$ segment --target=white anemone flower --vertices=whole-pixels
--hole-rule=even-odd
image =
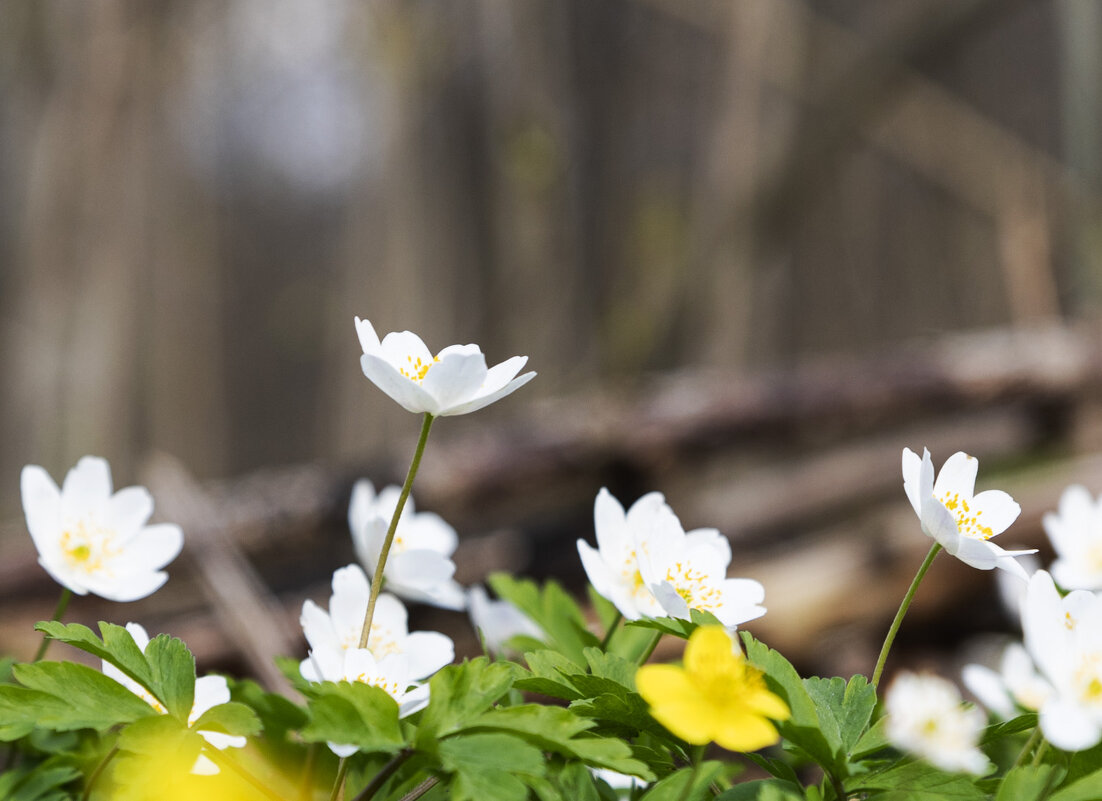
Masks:
[[[967,664],[962,671],[963,683],[980,701],[987,709],[1004,719],[1010,719],[1021,709],[1028,711],[1038,711],[1054,693],[1051,684],[1038,673],[1030,656],[1022,644],[1012,643],[1003,650],[999,672],[980,664]]]
[[[920,757],[946,771],[982,774],[990,764],[977,746],[987,720],[979,709],[963,705],[959,691],[953,683],[936,676],[904,673],[894,680],[885,697],[885,709],[887,716],[887,737],[891,743],[902,750]]]
[[[318,652],[333,652],[358,648],[370,594],[370,581],[359,565],[349,565],[334,572],[332,579],[332,594],[327,612],[310,600],[304,602],[300,621],[311,650]],[[439,632],[409,632],[405,607],[394,595],[383,593],[377,598],[367,647],[377,659],[400,653],[405,657],[410,678],[417,680],[426,678],[454,660],[454,644],[450,638]]]
[[[1026,647],[1043,676],[1052,684],[1053,691],[1039,709],[1040,726],[1046,739],[1056,747],[1066,751],[1078,751],[1092,747],[1102,740],[1102,598],[1084,590],[1077,590],[1061,598],[1050,574],[1038,570],[1031,579],[1022,611],[1022,624]]]
[[[501,653],[510,639],[516,636],[526,636],[541,640],[546,636],[538,625],[511,603],[505,600],[491,600],[482,585],[477,585],[467,590],[468,610],[472,625],[484,642],[486,649],[492,653]]]
[[[1094,499],[1086,488],[1076,485],[1066,488],[1060,500],[1057,513],[1046,513],[1041,521],[1057,555],[1051,567],[1052,577],[1065,589],[1102,590],[1102,497]]]
[[[191,726],[212,707],[230,702],[231,698],[227,682],[223,676],[209,675],[195,679],[193,705],[188,717],[188,725]],[[146,689],[109,662],[102,661],[102,672],[122,685],[145,701],[159,713],[167,714],[165,707]],[[230,747],[240,748],[245,746],[247,738],[221,732],[198,730],[198,734],[211,746],[220,750]],[[150,641],[147,631],[139,624],[130,622],[125,627],[139,649],[144,653]],[[197,758],[191,772],[200,775],[211,775],[219,773],[219,768],[208,758],[201,753]]]
[[[430,692],[429,685],[415,682],[410,671],[410,662],[405,654],[393,654],[376,659],[369,649],[322,647],[310,651],[309,657],[300,663],[300,673],[305,680],[313,682],[328,681],[337,682],[341,681],[360,682],[383,689],[399,704],[399,717],[405,717],[427,706]],[[338,756],[344,758],[359,750],[355,745],[328,742],[330,749]]]
[[[167,580],[167,574],[161,569],[179,555],[183,542],[182,530],[174,524],[145,525],[153,510],[153,500],[145,487],[131,486],[113,493],[109,465],[103,458],[85,456],[68,473],[60,489],[42,467],[31,465],[24,466],[21,477],[21,495],[28,528],[39,554],[39,563],[59,583],[76,594],[92,593],[112,601],[133,601],[150,595]]]
[[[709,612],[729,628],[764,615],[764,590],[759,582],[748,579],[727,579],[726,572],[732,556],[728,541],[716,529],[697,529],[686,533],[661,493],[651,492],[637,500],[626,514],[619,502],[604,488],[596,498],[594,514],[598,548],[594,549],[582,540],[578,540],[578,550],[589,579],[597,592],[611,601],[628,620],[667,615],[688,620],[691,608]]]
[[[517,375],[527,360],[526,356],[516,356],[488,369],[484,355],[475,344],[448,346],[434,356],[419,336],[409,331],[388,333],[381,341],[370,321],[356,317],[355,324],[362,350],[361,366],[365,376],[406,410],[436,416],[454,416],[476,411],[511,393],[532,379],[536,372]]]
[[[411,495],[403,508],[384,570],[386,588],[402,598],[455,610],[464,610],[466,601],[463,589],[453,578],[455,565],[451,558],[458,545],[457,532],[439,516],[430,512],[416,512]],[[389,486],[376,495],[373,484],[366,480],[359,480],[353,488],[349,510],[349,524],[358,559],[373,575],[401,490],[396,486]]]
[[[1024,580],[1029,579],[1024,570],[1013,557],[1034,553],[1036,549],[1007,551],[991,542],[991,538],[1003,532],[1019,515],[1020,507],[1006,492],[990,490],[975,494],[974,489],[979,460],[963,452],[954,453],[944,464],[935,481],[934,470],[929,452],[925,449],[921,459],[906,447],[901,458],[905,492],[920,521],[923,532],[941,544],[947,552],[976,569],[989,570],[996,567],[1013,573]]]

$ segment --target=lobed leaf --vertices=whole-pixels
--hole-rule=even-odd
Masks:
[[[538,625],[547,635],[551,644],[567,657],[580,665],[584,662],[583,652],[585,648],[599,645],[599,639],[587,629],[584,615],[576,602],[557,582],[549,581],[540,588],[531,580],[517,579],[504,573],[493,573],[487,580],[499,598],[509,601]]]
[[[703,761],[695,771],[690,767],[680,769],[660,780],[641,796],[641,801],[703,801],[711,798],[710,785],[724,770],[724,763],[716,761]]]
[[[399,710],[397,702],[382,689],[359,682],[322,682],[314,684],[308,704],[311,720],[300,732],[306,742],[326,741],[357,746],[361,752],[394,754],[407,744],[399,725]]]
[[[149,665],[152,684],[150,688],[170,714],[186,725],[193,706],[196,673],[194,657],[182,641],[167,634],[160,634],[151,640],[145,650],[145,657]]]
[[[20,721],[30,716],[32,723],[38,727],[58,731],[92,728],[102,731],[120,723],[127,723],[158,714],[154,708],[116,681],[98,671],[83,665],[67,662],[41,662],[32,664],[18,664],[13,673],[24,688],[35,691],[33,695],[19,692],[20,687],[0,686],[0,708],[7,710],[22,703],[25,707],[13,710],[14,718],[5,713],[4,720]]]
[[[1063,774],[1062,768],[1054,765],[1023,765],[1010,770],[1002,780],[995,801],[1042,801],[1047,798],[1050,789],[1056,785]]]
[[[488,710],[512,688],[515,675],[521,668],[510,663],[491,662],[484,656],[460,664],[447,666],[436,673],[430,681],[430,700],[420,719],[418,744],[428,746],[432,740],[439,739],[464,728],[472,718]]]
[[[152,675],[146,658],[125,627],[102,621],[98,624],[103,640],[87,627],[79,624],[63,624],[57,621],[44,621],[36,624],[35,629],[58,641],[64,642],[114,665],[125,674],[155,695]]]
[[[527,774],[539,777],[545,774],[544,756],[537,748],[515,737],[498,733],[479,733],[452,737],[439,743],[439,755],[443,768],[454,775],[450,796],[455,801],[526,801],[529,790],[515,774]]]
[[[972,778],[964,775],[946,773],[925,761],[895,763],[883,770],[847,779],[844,785],[847,793],[870,792],[877,801],[982,801],[988,797],[974,782]]]
[[[197,731],[213,731],[238,736],[255,736],[262,731],[261,721],[254,710],[244,704],[236,702],[229,702],[211,707],[199,717],[191,727]]]

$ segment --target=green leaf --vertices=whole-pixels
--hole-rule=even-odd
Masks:
[[[804,680],[804,685],[815,706],[817,715],[821,723],[824,736],[834,748],[838,761],[844,761],[846,755],[851,752],[866,728],[876,705],[876,692],[863,675],[854,675],[848,683],[840,677],[829,679],[813,677]]]
[[[547,634],[551,644],[570,659],[579,664],[583,664],[583,651],[586,647],[599,646],[599,639],[587,629],[585,619],[579,606],[559,584],[548,580],[541,589],[533,581],[517,579],[503,573],[495,573],[488,577],[488,582],[499,598],[507,600],[529,617]]]
[[[25,768],[8,769],[0,774],[0,797],[7,801],[45,801],[57,798],[68,798],[72,797],[59,789],[64,785],[75,781],[81,777],[80,771],[56,758],[51,758],[29,769]]]
[[[640,628],[656,630],[664,634],[669,634],[686,640],[700,625],[722,625],[711,613],[695,609],[690,609],[690,620],[671,617],[647,618],[632,621],[628,621],[625,625],[630,628]]]
[[[524,658],[528,666],[529,675],[515,680],[514,685],[518,689],[534,692],[569,701],[584,697],[564,676],[583,673],[582,665],[573,662],[558,652],[550,649],[537,651],[525,653]]]
[[[145,718],[127,726],[120,731],[117,743],[120,750],[131,753],[154,757],[163,757],[168,754],[179,755],[182,761],[193,762],[204,742],[200,735],[171,715],[157,715],[150,718]]]
[[[4,713],[3,720],[18,723],[29,715],[38,727],[59,731],[87,728],[103,730],[120,723],[126,723],[158,714],[150,705],[116,681],[89,667],[71,662],[40,662],[32,664],[18,664],[14,670],[15,677],[24,687],[37,692],[34,696],[18,692],[20,688],[8,685],[0,686],[0,709],[8,710],[22,702],[28,705],[22,710],[12,709],[12,717]]]
[[[455,801],[525,801],[528,794],[526,786],[515,774],[544,775],[545,769],[543,756],[538,749],[521,740],[505,734],[486,733],[454,736],[439,743],[439,752],[441,763],[445,770],[456,775],[449,796]]]
[[[196,675],[194,657],[182,641],[166,634],[160,634],[152,639],[144,651],[149,665],[153,685],[151,689],[156,697],[162,702],[170,714],[186,724],[193,706]]]
[[[847,793],[880,791],[875,795],[876,801],[983,801],[988,797],[974,782],[973,778],[960,774],[949,774],[925,762],[917,761],[892,765],[884,770],[847,779],[844,785]]]
[[[783,781],[799,786],[799,778],[794,769],[790,764],[781,760],[770,758],[764,754],[752,753],[747,753],[745,756],[771,775]]]
[[[1030,712],[1018,716],[1008,721],[1001,721],[986,727],[981,737],[980,744],[986,745],[1004,737],[1019,733],[1023,731],[1034,729],[1038,724],[1038,717],[1036,713]]]
[[[528,704],[512,707],[494,709],[471,720],[465,728],[469,730],[483,730],[506,731],[522,737],[542,749],[578,759],[596,767],[602,767],[652,780],[654,775],[647,766],[633,757],[630,747],[619,739],[579,736],[594,725],[593,721],[579,716],[567,709],[536,704]]]
[[[836,757],[838,747],[827,739],[828,734],[836,737],[840,746],[840,739],[836,725],[833,734],[829,730],[830,722],[824,725],[803,681],[793,666],[778,652],[769,648],[755,639],[747,632],[740,632],[745,647],[748,660],[762,671],[767,687],[784,700],[791,711],[791,717],[786,721],[777,721],[776,726],[783,738],[801,749],[823,768],[834,769],[839,761]]]
[[[361,752],[394,754],[406,745],[399,723],[397,702],[382,689],[359,682],[321,682],[312,685],[308,706],[312,720],[302,729],[301,736],[307,742],[327,741],[341,744],[356,745]]]
[[[231,696],[233,700],[247,705],[259,716],[263,730],[267,738],[283,739],[288,731],[298,729],[305,725],[309,718],[305,710],[281,695],[265,691],[259,684],[251,680],[230,681]]]
[[[1014,768],[1003,778],[995,801],[1042,801],[1046,798],[1051,787],[1055,787],[1063,773],[1062,768],[1052,765],[1031,766],[1025,765]]]
[[[430,700],[420,719],[418,745],[431,749],[431,742],[466,727],[470,719],[488,710],[513,687],[514,677],[520,668],[510,663],[490,661],[483,656],[460,664],[447,666],[436,673],[430,681]]]
[[[197,731],[213,731],[238,736],[254,736],[260,733],[262,729],[261,721],[255,712],[246,705],[235,702],[229,702],[211,707],[199,717],[191,727]]]
[[[1071,783],[1049,796],[1048,801],[1096,801],[1102,797],[1102,770],[1098,770]]]
[[[887,717],[882,717],[867,730],[858,740],[851,750],[851,757],[856,758],[863,758],[891,746],[886,734]]]
[[[612,680],[630,690],[635,690],[634,677],[637,670],[636,664],[616,655],[603,652],[597,648],[586,648],[583,653],[587,664],[592,674],[598,677]]]
[[[658,782],[641,797],[642,801],[703,801],[711,798],[710,785],[723,771],[724,763],[716,761],[704,761],[694,773],[693,768],[684,768],[669,775]]]
[[[560,790],[563,798],[572,801],[600,801],[599,793],[591,773],[582,763],[572,762],[564,766],[557,777]]]
[[[102,621],[98,624],[103,640],[96,636],[88,627],[78,624],[65,624],[55,621],[44,621],[36,624],[35,629],[44,633],[54,639],[68,644],[113,664],[126,675],[153,693],[153,678],[146,658],[125,627]]]
[[[8,683],[12,683],[12,668],[16,661],[14,658],[8,657],[0,658],[0,684]]]
[[[769,779],[742,783],[722,793],[714,801],[803,801],[805,795],[799,784],[779,779]],[[808,788],[809,791],[817,788]]]

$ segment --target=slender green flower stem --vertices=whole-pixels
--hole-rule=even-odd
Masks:
[[[66,587],[62,589],[59,600],[52,617],[50,621],[60,621],[66,610],[72,597],[72,591]],[[52,640],[52,639],[44,634],[43,639],[32,661],[36,662],[41,660],[45,654]]]
[[[1040,765],[1043,757],[1048,748],[1049,744],[1047,740],[1042,738],[1040,743],[1035,752],[1032,760],[1031,765],[1035,767]]]
[[[339,762],[338,769],[330,796],[328,801],[337,801],[341,794],[348,768],[348,759],[342,757]]]
[[[889,652],[905,615],[916,593],[918,587],[933,561],[942,548],[940,543],[934,542],[913,580],[906,594],[903,599],[889,630],[882,647],[872,676],[871,683],[874,688],[878,685]]]
[[[407,500],[420,463],[434,418],[431,414],[425,413],[420,435],[414,455],[404,483],[379,555],[371,586],[369,600],[358,648],[367,648],[375,606],[383,583],[383,573],[390,549],[394,539],[398,523]]]
[[[311,743],[308,748],[300,782],[299,796],[301,801],[310,801],[313,797],[313,783],[314,773],[319,745],[318,743]]]
[[[415,801],[425,794],[440,781],[437,776],[431,776],[420,784],[415,787],[408,793],[399,800],[402,801]]]
[[[117,744],[112,747],[98,764],[89,777],[87,784],[81,796],[81,801],[88,801],[95,783],[110,762],[120,750]]]
[[[1024,765],[1026,760],[1043,736],[1039,726],[1038,725],[1027,740],[1025,744],[1012,765],[1012,769]]]
[[[655,631],[651,641],[648,646],[639,657],[637,661],[637,665],[640,666],[644,665],[650,658],[657,646],[662,636],[662,632],[658,631]]]
[[[385,764],[367,786],[355,797],[354,801],[369,801],[405,762],[414,755],[415,751],[411,749],[404,749]]]
[[[600,649],[606,652],[614,634],[623,618],[623,614],[618,611],[616,615],[609,625],[605,636],[600,645]]]

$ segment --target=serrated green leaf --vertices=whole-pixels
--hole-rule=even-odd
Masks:
[[[667,634],[687,640],[700,625],[723,625],[710,613],[695,609],[690,609],[690,620],[671,617],[645,618],[626,622],[626,627],[648,629],[657,631],[663,634]]]
[[[40,695],[30,696],[15,693],[19,688],[8,685],[0,686],[0,705],[7,706],[23,701],[32,705],[11,719],[6,714],[4,720],[22,720],[22,715],[33,714],[37,727],[60,731],[88,728],[103,730],[120,723],[126,723],[158,714],[151,706],[117,682],[98,671],[83,665],[66,662],[40,662],[32,664],[18,664],[13,671],[16,678],[26,689],[37,691]]]
[[[460,664],[447,666],[436,673],[430,681],[429,704],[422,714],[418,734],[418,744],[427,748],[431,746],[431,741],[440,739],[465,727],[469,720],[489,709],[512,688],[514,678],[520,670],[519,666],[503,662],[491,662],[483,656]]]
[[[851,758],[864,758],[891,746],[886,734],[887,717],[882,717],[873,724],[858,740],[851,752]]]
[[[775,778],[779,779],[784,782],[788,782],[796,786],[800,786],[799,778],[794,769],[790,764],[781,760],[771,758],[763,754],[753,753],[747,753],[745,756]]]
[[[193,706],[196,675],[194,656],[182,641],[167,634],[160,634],[151,640],[145,650],[145,657],[149,665],[153,685],[151,689],[156,697],[162,702],[170,714],[186,724]]]
[[[630,692],[621,687],[615,692],[603,692],[593,697],[572,702],[568,708],[577,714],[596,720],[604,733],[614,734],[623,738],[632,738],[640,732],[647,732],[668,743],[672,736],[650,715],[647,704],[638,693]]]
[[[723,772],[724,766],[722,762],[714,761],[703,761],[695,771],[691,768],[683,768],[663,778],[641,796],[641,801],[703,801],[711,798],[710,785]]]
[[[244,704],[236,702],[229,702],[211,707],[198,718],[192,726],[195,731],[214,731],[236,736],[254,736],[260,733],[262,729],[261,720],[253,710]]]
[[[518,579],[503,573],[495,573],[488,577],[488,582],[499,598],[507,600],[535,622],[548,636],[550,643],[558,650],[579,665],[584,663],[583,650],[587,647],[598,646],[600,642],[596,636],[587,629],[585,619],[579,606],[557,582],[549,581],[540,587],[530,580]]]
[[[616,655],[603,652],[597,648],[586,648],[583,653],[587,664],[593,676],[606,679],[610,679],[630,690],[635,690],[634,677],[637,670],[636,664]]]
[[[722,793],[714,801],[803,801],[805,795],[798,783],[794,784],[780,779],[769,779],[742,783]],[[808,788],[809,791],[815,790],[817,794],[817,788]],[[810,791],[807,797],[811,797]]]
[[[825,735],[816,707],[797,671],[781,654],[753,638],[748,632],[740,632],[749,662],[761,670],[768,688],[784,700],[791,711],[789,720],[776,722],[776,726],[782,737],[790,743],[798,747],[822,767],[834,769],[838,761],[836,757],[837,747],[832,745]]]
[[[855,675],[847,682],[840,677],[828,679],[813,677],[804,680],[804,685],[816,708],[817,715],[822,725],[822,731],[828,742],[834,747],[837,761],[844,762],[845,757],[853,748],[865,730],[876,704],[876,692],[863,675]]]
[[[925,762],[918,761],[895,764],[881,771],[860,775],[846,780],[844,784],[847,793],[864,792],[876,792],[876,801],[983,801],[988,797],[975,783],[974,778],[959,774],[947,773]]]
[[[231,696],[233,700],[247,705],[259,716],[266,738],[283,739],[287,731],[300,729],[309,720],[307,711],[281,695],[265,691],[259,684],[251,680],[230,681]]]
[[[1048,795],[1050,789],[1056,786],[1064,770],[1056,765],[1040,765],[1034,766],[1024,765],[1012,769],[1002,780],[995,801],[1043,801]]]
[[[525,653],[524,658],[530,674],[516,679],[514,686],[522,690],[539,693],[564,700],[570,701],[582,698],[582,694],[566,679],[566,675],[583,673],[583,667],[556,651],[549,649]]]
[[[395,753],[406,745],[399,723],[399,708],[395,700],[382,689],[361,682],[320,682],[312,685],[312,696],[307,703],[312,720],[301,730],[302,739],[308,742],[324,741],[357,746],[360,751],[368,753]]]
[[[57,621],[44,621],[36,624],[35,629],[44,633],[54,639],[68,644],[113,664],[126,675],[147,689],[153,691],[153,679],[147,660],[125,627],[102,621],[98,624],[103,638],[98,637],[88,627],[78,624],[63,624]]]
[[[438,748],[441,764],[445,770],[456,775],[451,790],[451,798],[455,801],[525,801],[528,792],[525,784],[514,774],[545,775],[544,757],[538,749],[515,737],[499,733],[459,734],[442,741]]]

